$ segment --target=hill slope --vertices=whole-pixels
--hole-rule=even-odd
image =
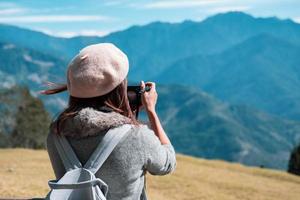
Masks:
[[[10,43],[0,43],[0,80],[1,78],[0,88],[9,88],[16,83],[18,85],[23,84],[28,86],[33,94],[37,96],[36,92],[46,88],[42,88],[42,84],[46,81],[51,80],[60,82],[65,80],[66,63],[61,59],[52,56],[48,54],[42,53],[33,49],[27,48]],[[46,105],[48,110],[56,113],[63,108],[65,103],[63,99],[67,97],[66,94],[59,94],[51,98],[51,99],[44,96],[40,96]]]
[[[196,88],[177,85],[164,86],[160,85],[157,89],[159,96],[157,106],[157,110],[162,123],[166,131],[170,137],[177,152],[198,157],[213,159],[220,159],[237,162],[253,166],[262,166],[269,168],[287,169],[288,160],[291,151],[300,138],[300,122],[283,119],[263,112],[251,107],[243,105],[233,105],[220,101]],[[17,109],[20,101],[20,96],[18,91],[12,91],[0,90],[0,99],[6,99],[7,105],[2,103],[5,108],[0,114],[3,127],[13,127],[14,112],[11,113],[11,120],[9,120],[7,112],[13,108]],[[145,112],[141,112],[141,119],[148,121],[148,119]],[[46,103],[54,99],[45,97]],[[10,132],[4,129],[3,132],[10,135]],[[46,108],[50,109],[48,103]]]
[[[170,85],[165,87],[161,86],[157,87],[159,98],[157,105],[157,110],[164,126],[178,152],[204,158],[212,158],[223,159],[229,161],[237,161],[247,165],[258,166],[262,165],[269,168],[275,168],[286,169],[290,152],[295,144],[300,140],[300,123],[283,119],[273,115],[268,114],[249,106],[241,105],[233,105],[222,102],[210,95],[195,88],[181,86],[179,85]]]
[[[217,200],[251,200],[255,199],[272,200],[295,200],[300,198],[300,177],[281,172],[274,170],[270,170],[246,167],[239,164],[231,164],[221,161],[211,161],[179,155],[177,157],[177,167],[175,173],[162,177],[147,176],[147,181],[148,192],[150,199],[163,200],[189,200],[193,199],[210,200],[214,199]],[[54,178],[54,177],[46,151],[39,151],[19,149],[0,149],[0,198],[9,197],[41,197],[45,196],[48,190],[47,181]]]
[[[171,65],[154,80],[164,84],[177,83],[199,87],[221,99],[236,104],[247,104],[261,109],[274,114],[289,118],[300,119],[300,105],[299,101],[300,95],[300,62],[298,58],[300,53],[300,47],[270,35],[262,34],[253,37],[239,44],[228,49],[222,53],[208,56],[199,55],[186,58]]]

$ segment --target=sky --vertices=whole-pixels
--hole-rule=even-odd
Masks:
[[[252,15],[256,17],[277,17],[281,19],[291,19],[300,24],[300,0],[151,0],[75,0],[0,0],[0,23],[10,24],[43,32],[52,35],[60,37],[70,37],[80,35],[95,35],[102,36],[115,31],[123,30],[134,25],[144,25],[156,21],[176,23],[186,20],[201,21],[207,17],[218,13],[222,13],[230,11],[241,11]]]

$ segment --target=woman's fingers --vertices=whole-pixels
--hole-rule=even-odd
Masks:
[[[156,86],[155,82],[146,82],[146,85],[149,86],[151,90],[150,91],[155,91],[156,90]],[[153,87],[153,90],[152,89]]]
[[[145,85],[144,81],[141,81],[140,84],[142,90],[144,90],[145,89]]]
[[[143,83],[145,82],[141,81],[141,90],[146,92],[142,92],[142,102],[147,110],[155,110],[155,106],[157,101],[157,93],[155,89],[155,83],[153,82],[149,82]],[[150,87],[150,91],[145,91],[145,86]]]

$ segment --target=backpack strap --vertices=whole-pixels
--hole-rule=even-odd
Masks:
[[[81,168],[82,166],[81,162],[78,159],[76,155],[66,138],[62,135],[52,134],[53,136],[54,142],[60,157],[62,161],[66,171],[68,171],[72,169]]]
[[[118,127],[111,128],[105,135],[102,140],[99,144],[96,149],[91,156],[84,166],[84,168],[88,169],[89,170],[93,173],[95,174],[100,168],[111,153],[115,147],[120,141],[129,131],[132,127],[133,126],[129,124],[125,124]]]

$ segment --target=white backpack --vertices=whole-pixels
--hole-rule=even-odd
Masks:
[[[51,189],[46,198],[48,200],[106,200],[108,189],[107,184],[100,179],[95,177],[95,173],[97,172],[119,142],[129,131],[133,125],[127,124],[114,128],[111,128],[105,135],[89,159],[83,167],[67,140],[64,136],[60,136],[53,134],[54,141],[60,157],[66,170],[66,172],[63,177],[58,180],[52,180],[48,182]]]

